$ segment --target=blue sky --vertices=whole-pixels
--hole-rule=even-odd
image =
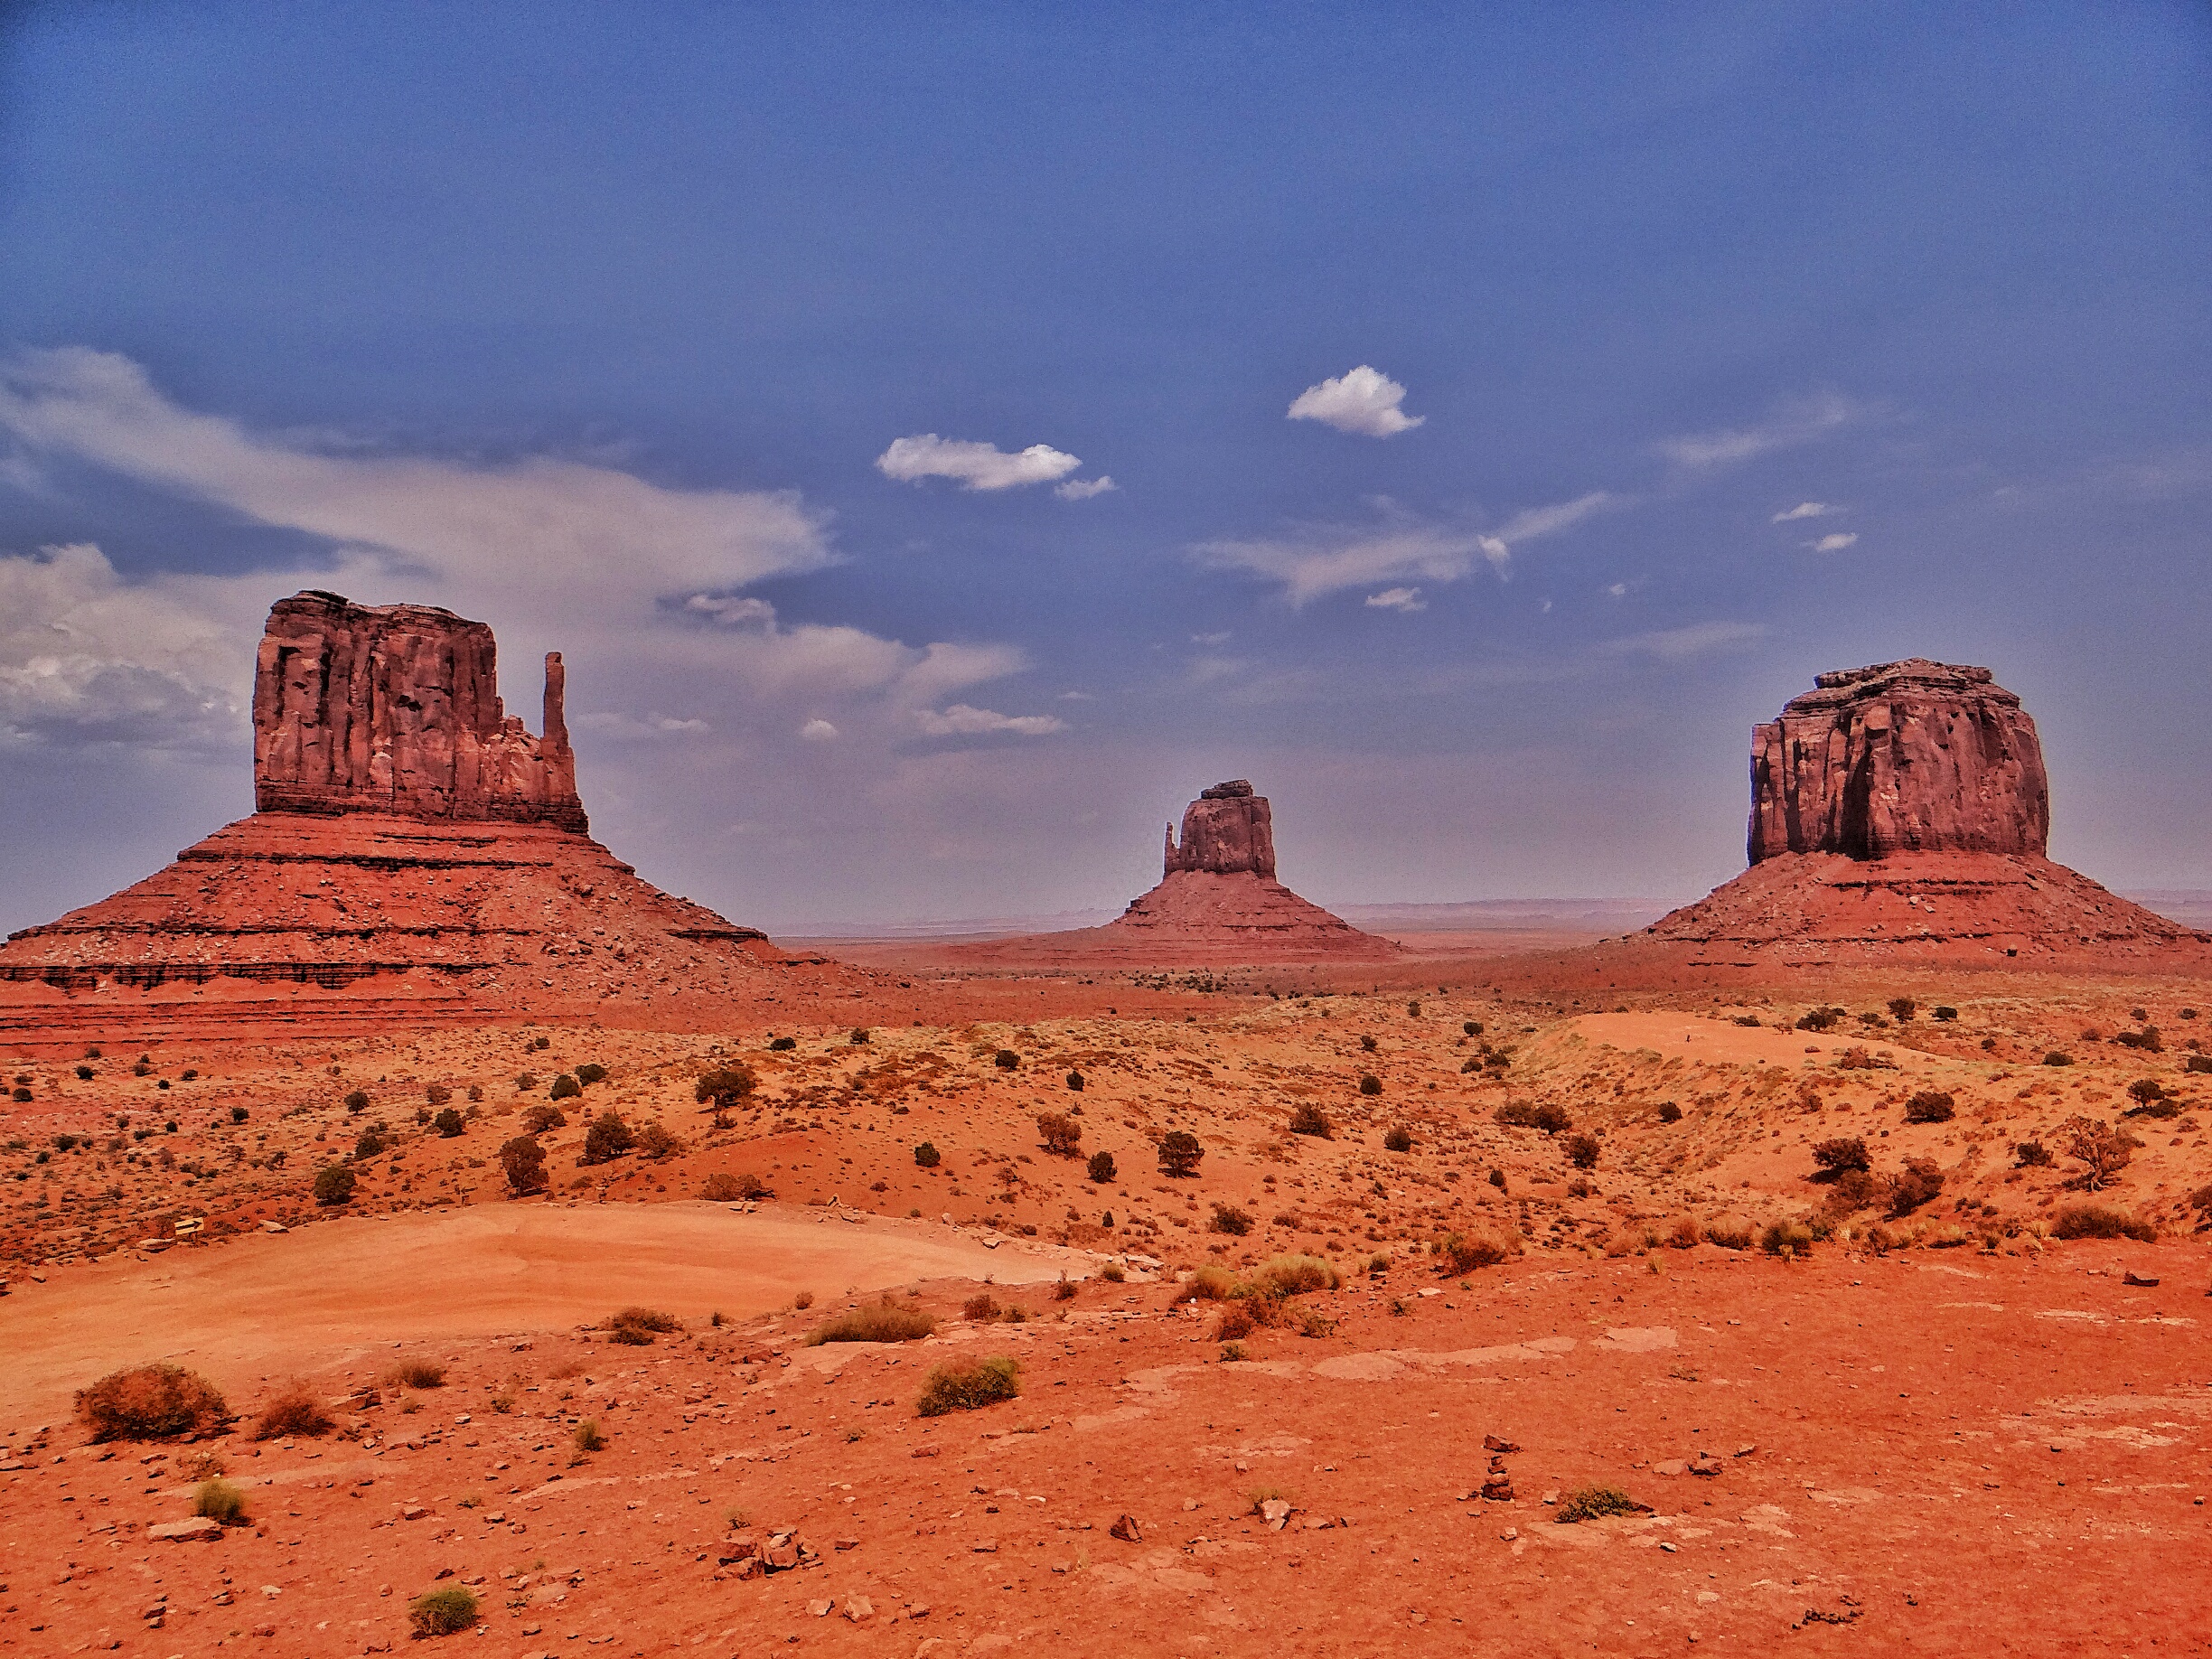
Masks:
[[[583,6],[29,5],[0,23],[0,925],[25,926],[126,883],[250,803],[245,676],[267,605],[302,586],[450,605],[498,628],[511,705],[535,708],[539,652],[567,651],[585,796],[601,836],[663,886],[772,925],[1119,905],[1155,878],[1159,825],[1206,783],[1244,774],[1275,800],[1284,878],[1324,903],[1579,894],[1691,896],[1740,867],[1748,728],[1824,670],[1917,653],[1991,665],[2039,719],[2055,784],[2054,853],[2116,886],[2212,886],[2212,698],[2202,642],[2212,466],[2212,22],[2183,5],[1384,7]]]

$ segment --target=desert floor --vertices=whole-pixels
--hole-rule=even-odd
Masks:
[[[479,1600],[479,1654],[990,1653],[1035,1642],[1077,1653],[1686,1652],[2153,1653],[2212,1647],[2212,1381],[2204,1074],[2189,1070],[2212,981],[2089,966],[2030,973],[1927,966],[1767,978],[1591,967],[1589,954],[1423,956],[1382,969],[961,977],[904,941],[875,951],[938,1014],[962,1001],[1001,1017],[891,1023],[887,1003],[700,1033],[515,1025],[316,1043],[176,1045],[17,1061],[1,1165],[0,1652],[359,1654],[408,1641],[410,1598],[459,1582]],[[70,1396],[112,1368],[166,1358],[204,1373],[238,1418],[209,1439],[93,1445]],[[497,1153],[559,1077],[604,1065],[545,1135],[552,1192],[511,1196]],[[1019,1398],[937,1418],[915,1411],[933,1367],[994,1354],[1020,1362]],[[920,1342],[805,1344],[822,1320],[885,1298],[937,1320]],[[245,1492],[247,1521],[211,1542],[156,1541],[215,1467]],[[1331,1262],[1340,1284],[1277,1300],[1212,1295],[1289,1252]],[[295,1380],[330,1405],[330,1433],[256,1441],[256,1412]],[[670,1131],[662,1154],[582,1162],[586,1121],[606,1112]],[[2124,1160],[2094,1193],[2069,1144],[2082,1119],[2120,1132]],[[608,1318],[625,1304],[667,1311],[683,1326],[642,1347],[614,1344]],[[1616,1487],[1651,1512],[1561,1525],[1561,1504],[1584,1487]],[[1858,1189],[1815,1178],[1814,1145],[1856,1138],[1869,1156]],[[757,1083],[717,1120],[696,1080],[739,1064]],[[2089,1205],[2156,1237],[2064,1238]],[[1160,1173],[1158,1143],[1181,1130],[1204,1154],[1195,1176]],[[342,1163],[357,1177],[349,1204],[317,1205],[315,1171]],[[746,1563],[788,1529],[801,1564],[764,1574]],[[1074,1157],[1045,1149],[1041,1113],[1081,1129]],[[442,1366],[441,1387],[395,1385],[398,1363]],[[1911,1122],[1907,1102],[1937,1092],[1951,1115]],[[434,1096],[465,1116],[450,1137],[429,1123]]]

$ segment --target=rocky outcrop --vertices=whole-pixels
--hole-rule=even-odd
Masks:
[[[1915,659],[1816,676],[1816,689],[1791,700],[1776,721],[1754,727],[1752,746],[1752,805],[1747,848],[1751,865],[1781,854],[1836,854],[1857,859],[1878,859],[1906,852],[1971,852],[2042,856],[2049,828],[2048,789],[2036,729],[2017,696],[1995,685],[1990,670]]]
[[[1182,821],[1181,846],[1171,825],[1166,839],[1163,876],[1186,871],[1205,871],[1219,874],[1250,874],[1272,878],[1276,872],[1270,801],[1257,795],[1249,781],[1234,780],[1206,788],[1186,810]]]
[[[545,823],[581,833],[589,827],[577,793],[564,713],[565,671],[558,651],[546,657],[543,737],[531,736],[521,719],[506,715],[497,687],[495,639],[489,626],[432,606],[364,606],[331,593],[307,590],[273,606],[258,656],[254,707],[256,803],[262,811],[323,813],[372,812],[431,820]]]

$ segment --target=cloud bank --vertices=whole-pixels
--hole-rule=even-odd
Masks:
[[[1346,433],[1385,438],[1423,425],[1426,417],[1408,417],[1401,408],[1407,389],[1369,365],[1360,365],[1340,377],[1325,380],[1303,391],[1289,407],[1287,417],[1295,420],[1315,420]]]
[[[1038,443],[1015,454],[1006,454],[990,443],[949,439],[927,433],[895,440],[874,464],[887,477],[898,482],[919,483],[932,477],[950,478],[970,492],[994,492],[1062,480],[1083,464],[1079,458]],[[1073,487],[1089,495],[1114,486],[1109,480]]]

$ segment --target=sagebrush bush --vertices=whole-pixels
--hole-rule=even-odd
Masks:
[[[1595,1137],[1586,1132],[1570,1135],[1563,1143],[1570,1161],[1578,1169],[1589,1170],[1595,1167],[1600,1156],[1600,1144]]]
[[[1187,1287],[1190,1299],[1207,1300],[1223,1300],[1231,1297],[1236,1287],[1236,1276],[1231,1270],[1218,1263],[1207,1262],[1196,1269]]]
[[[993,1055],[993,1064],[999,1069],[1010,1071],[1019,1068],[1020,1061],[1018,1054],[1009,1049],[1000,1049]]]
[[[919,1167],[936,1167],[942,1161],[941,1152],[931,1142],[925,1141],[916,1145],[914,1149],[914,1162]]]
[[[605,1448],[605,1439],[596,1420],[586,1419],[575,1425],[571,1434],[572,1447],[575,1454],[579,1457],[599,1451]]]
[[[1213,1336],[1214,1341],[1228,1342],[1240,1340],[1252,1334],[1256,1324],[1251,1306],[1246,1302],[1233,1302],[1225,1307],[1218,1318]]]
[[[589,1123],[578,1164],[586,1166],[601,1164],[630,1152],[635,1144],[635,1136],[618,1113],[611,1109]]]
[[[317,1204],[325,1206],[338,1206],[350,1202],[356,1189],[356,1176],[352,1170],[342,1166],[335,1165],[327,1167],[317,1173],[313,1185],[313,1195]]]
[[[683,1328],[675,1317],[665,1312],[637,1306],[624,1307],[610,1317],[606,1326],[610,1340],[627,1345],[650,1345],[657,1335],[680,1332]]]
[[[1812,1148],[1813,1162],[1821,1169],[1837,1175],[1848,1170],[1866,1170],[1870,1168],[1870,1156],[1862,1137],[1832,1138],[1816,1143]]]
[[[2063,1240],[2129,1238],[2143,1242],[2155,1241],[2157,1231],[2152,1223],[2107,1206],[2096,1204],[2073,1204],[2061,1207],[2052,1220],[2050,1235]]]
[[[1938,1195],[1944,1186],[1945,1176],[1933,1160],[1907,1158],[1901,1171],[1890,1178],[1889,1188],[1889,1213],[1892,1219],[1901,1218]]]
[[[1680,1121],[1682,1116],[1682,1109],[1673,1101],[1661,1102],[1657,1114],[1661,1122],[1670,1124]]]
[[[574,1075],[567,1073],[559,1073],[553,1079],[548,1096],[549,1100],[557,1101],[564,1099],[579,1098],[583,1092],[582,1086]]]
[[[1324,1112],[1311,1103],[1304,1103],[1295,1109],[1286,1125],[1289,1133],[1323,1139],[1333,1138],[1333,1126]]]
[[[521,1127],[531,1135],[539,1134],[566,1126],[568,1120],[565,1113],[558,1107],[539,1101],[525,1110],[520,1118]]]
[[[1270,1294],[1289,1296],[1319,1290],[1338,1289],[1342,1281],[1340,1272],[1326,1260],[1306,1254],[1288,1254],[1270,1258],[1253,1269],[1249,1277],[1251,1284]]]
[[[662,1160],[684,1150],[685,1143],[657,1120],[647,1122],[635,1131],[634,1146],[639,1156],[649,1160]]]
[[[588,1087],[605,1080],[608,1074],[607,1069],[605,1065],[595,1063],[586,1063],[576,1067],[574,1073],[579,1083]]]
[[[115,1371],[74,1396],[76,1409],[90,1429],[93,1441],[192,1438],[215,1433],[229,1422],[230,1412],[221,1394],[203,1377],[172,1364],[161,1363]]]
[[[696,1103],[728,1109],[754,1092],[757,1081],[754,1073],[744,1065],[726,1065],[706,1072],[695,1082],[694,1095]]]
[[[1475,1230],[1464,1233],[1457,1232],[1447,1234],[1439,1242],[1439,1253],[1452,1272],[1463,1274],[1505,1262],[1514,1253],[1510,1245],[1497,1234],[1485,1230]]]
[[[1382,1092],[1382,1087],[1380,1078],[1372,1073],[1362,1073],[1358,1082],[1358,1092],[1364,1096],[1379,1096]]]
[[[1722,1217],[1706,1223],[1702,1230],[1706,1241],[1722,1248],[1739,1251],[1749,1248],[1753,1242],[1753,1233],[1749,1223],[1734,1217]]]
[[[979,1292],[966,1299],[962,1305],[962,1317],[970,1321],[987,1322],[996,1319],[1001,1310],[1000,1306],[988,1292]]]
[[[1650,1513],[1650,1506],[1640,1504],[1618,1488],[1595,1486],[1578,1489],[1561,1497],[1554,1518],[1559,1523],[1571,1523],[1608,1516]]]
[[[1094,1184],[1107,1184],[1114,1181],[1118,1173],[1112,1153],[1101,1150],[1092,1155],[1086,1166],[1087,1177]]]
[[[741,1200],[756,1200],[773,1196],[773,1190],[756,1173],[741,1171],[734,1173],[717,1172],[708,1176],[702,1189],[702,1195],[711,1202],[730,1202]]]
[[[216,1521],[221,1526],[233,1526],[243,1523],[248,1519],[245,1494],[239,1487],[220,1477],[213,1477],[202,1482],[194,1491],[194,1513],[196,1516]]]
[[[933,1334],[936,1322],[934,1317],[922,1310],[897,1306],[886,1298],[876,1304],[853,1308],[824,1323],[805,1337],[806,1345],[816,1346],[837,1342],[865,1342],[887,1343],[916,1341]]]
[[[1955,1116],[1954,1097],[1946,1092],[1934,1091],[1921,1091],[1912,1095],[1906,1103],[1905,1119],[1907,1123],[1924,1124],[1951,1121]]]
[[[1062,1156],[1075,1156],[1082,1138],[1082,1125],[1072,1116],[1065,1113],[1048,1111],[1036,1115],[1036,1121],[1043,1146],[1048,1152]]]
[[[1556,1135],[1573,1128],[1573,1118],[1564,1108],[1554,1103],[1545,1103],[1536,1108],[1531,1120],[1535,1128],[1548,1135]]]
[[[794,1051],[798,1044],[794,1037],[786,1036],[773,1038],[767,1045],[770,1052],[779,1053]]]
[[[270,1399],[257,1416],[250,1430],[252,1439],[262,1441],[289,1436],[314,1437],[325,1433],[333,1426],[333,1420],[303,1382],[295,1382]]]
[[[544,1190],[548,1184],[544,1149],[533,1136],[524,1135],[511,1139],[501,1146],[498,1155],[505,1177],[511,1190],[518,1195],[527,1195]]]
[[[1187,1176],[1195,1174],[1204,1156],[1203,1148],[1195,1136],[1186,1131],[1175,1130],[1164,1136],[1158,1146],[1158,1159],[1160,1171],[1171,1176]]]
[[[1767,1253],[1779,1256],[1808,1254],[1814,1240],[1813,1233],[1806,1226],[1795,1221],[1778,1220],[1770,1223],[1762,1233],[1760,1245]]]
[[[1233,1204],[1215,1201],[1208,1225],[1211,1232],[1242,1238],[1250,1233],[1255,1222],[1251,1214]]]
[[[473,1593],[464,1587],[452,1586],[433,1590],[411,1601],[408,1611],[411,1627],[417,1637],[430,1637],[458,1633],[474,1625],[478,1617],[478,1602]]]
[[[384,1375],[388,1384],[423,1390],[440,1388],[445,1385],[446,1373],[443,1365],[426,1360],[401,1361],[390,1367]]]
[[[1383,1139],[1383,1148],[1393,1153],[1408,1153],[1412,1149],[1413,1139],[1409,1129],[1402,1126],[1395,1126],[1387,1131]]]
[[[931,1370],[926,1378],[916,1404],[918,1416],[934,1417],[958,1411],[971,1411],[1019,1396],[1019,1363],[1010,1356],[995,1356],[978,1360],[955,1361]]]

